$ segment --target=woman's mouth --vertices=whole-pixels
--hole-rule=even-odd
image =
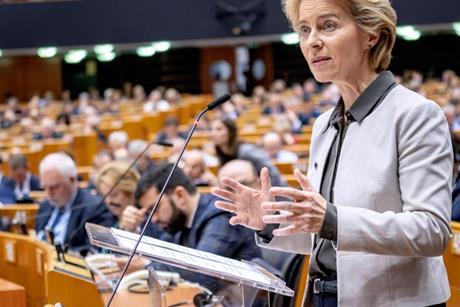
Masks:
[[[327,62],[332,58],[324,56],[321,56],[313,58],[312,63],[313,65],[318,66],[316,65],[321,65]]]

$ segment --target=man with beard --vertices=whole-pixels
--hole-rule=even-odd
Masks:
[[[239,226],[232,226],[227,223],[232,214],[230,214],[218,209],[213,205],[217,197],[209,194],[199,194],[190,179],[181,169],[176,169],[172,176],[164,195],[157,209],[152,218],[150,228],[147,235],[188,247],[239,260],[241,259],[250,260],[261,257],[261,253],[254,241],[254,232]],[[145,174],[139,181],[135,195],[141,210],[130,206],[123,212],[122,223],[127,228],[135,229],[142,225],[148,210],[153,206],[172,168],[172,164],[166,164],[158,167],[152,172]],[[193,282],[197,282],[211,290],[216,290],[221,287],[217,283],[216,279],[200,274],[155,262],[150,264],[158,270],[179,272],[182,278]]]

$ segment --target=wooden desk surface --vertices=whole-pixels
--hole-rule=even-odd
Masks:
[[[130,306],[149,307],[150,305],[150,294],[144,294],[132,293],[127,290],[119,290],[116,295],[111,306],[118,307]],[[189,307],[193,307],[193,297],[197,294],[201,292],[201,290],[197,288],[193,288],[188,286],[179,286],[172,290],[166,292],[167,306],[181,302],[186,301],[189,303],[181,306]],[[110,296],[110,292],[102,294],[104,303],[106,304]]]
[[[24,287],[9,281],[0,278],[0,298],[1,306],[6,307],[26,307],[26,295]]]

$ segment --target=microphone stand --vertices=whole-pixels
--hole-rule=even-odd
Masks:
[[[230,99],[230,94],[225,94],[218,98],[207,106],[206,108],[199,113],[194,122],[182,147],[178,157],[173,166],[154,205],[151,210],[133,249],[119,279],[118,280],[106,306],[106,307],[110,307],[119,286],[123,278],[124,277],[138,247],[139,246],[148,226],[163,196],[171,178],[178,165],[187,146],[202,116],[207,112],[215,108]]]

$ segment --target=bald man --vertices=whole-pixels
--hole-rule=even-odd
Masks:
[[[273,132],[269,132],[264,135],[262,141],[263,147],[269,154],[272,160],[279,162],[286,163],[293,163],[297,162],[298,158],[296,154],[292,152],[282,149],[283,143],[281,138],[278,133]]]
[[[195,186],[217,186],[218,184],[216,176],[210,172],[207,168],[204,157],[205,153],[201,151],[197,150],[193,150],[185,153],[183,158],[184,164],[183,168],[185,173],[191,178],[192,182]]]
[[[218,175],[219,183],[223,177],[228,177],[235,180],[244,185],[256,189],[260,189],[260,183],[259,178],[257,172],[255,168],[251,162],[247,160],[236,159],[230,161],[225,164],[219,169]]]

